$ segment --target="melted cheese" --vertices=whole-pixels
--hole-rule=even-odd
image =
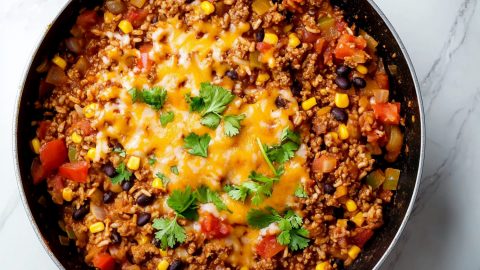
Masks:
[[[222,75],[228,68],[223,59],[223,54],[235,45],[236,39],[249,29],[244,25],[225,30],[212,24],[200,21],[192,30],[186,31],[179,20],[173,19],[166,22],[158,22],[158,30],[152,34],[153,49],[148,56],[155,61],[157,80],[152,82],[142,73],[129,71],[127,67],[121,63],[126,56],[139,55],[135,50],[126,50],[122,56],[112,50],[110,57],[119,62],[116,71],[97,74],[99,82],[111,81],[118,83],[97,93],[98,99],[105,103],[97,113],[95,125],[98,130],[97,141],[97,159],[106,157],[109,153],[108,141],[113,139],[119,142],[124,148],[127,154],[141,157],[143,166],[147,166],[148,157],[153,153],[157,158],[157,162],[151,167],[152,177],[160,171],[171,179],[168,190],[183,189],[187,186],[195,187],[204,185],[221,192],[223,184],[240,184],[245,181],[249,181],[248,176],[253,170],[268,175],[272,174],[261,154],[256,141],[258,137],[262,142],[270,145],[279,143],[280,135],[285,128],[291,128],[292,124],[290,120],[298,109],[297,104],[289,91],[278,89],[252,89],[257,101],[252,104],[244,103],[242,99],[236,98],[229,106],[225,114],[245,114],[240,134],[233,137],[225,136],[223,123],[214,131],[200,124],[200,114],[191,113],[184,97],[186,93],[198,94],[200,82],[210,82],[215,74]],[[234,265],[248,265],[252,264],[254,248],[259,232],[246,226],[246,214],[251,207],[248,201],[244,203],[231,200],[225,193],[221,195],[232,213],[221,213],[231,224],[235,224],[233,233],[225,241],[232,244],[235,252],[229,258]],[[274,185],[272,196],[259,207],[270,206],[281,210],[293,202],[293,194],[300,181],[306,182],[309,176],[305,169],[306,159],[304,155],[297,155],[285,164],[285,172],[278,183]],[[147,88],[159,85],[167,90],[168,96],[164,106],[160,112],[143,103],[133,103],[128,91],[132,87]],[[208,133],[211,137],[207,158],[190,155],[184,148],[183,138],[191,132],[201,135]],[[168,111],[174,112],[174,120],[165,127],[160,124],[160,113]],[[275,100],[279,95],[292,101],[287,109],[280,109],[275,106]],[[174,165],[178,166],[179,175],[172,174],[169,168]],[[223,86],[229,85],[228,81],[222,81]]]

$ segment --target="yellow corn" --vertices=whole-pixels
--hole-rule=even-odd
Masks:
[[[169,264],[167,260],[162,260],[157,266],[157,270],[167,270],[169,266]]]
[[[358,65],[356,68],[356,70],[360,73],[364,75],[368,73],[368,68],[363,65]]]
[[[253,11],[257,14],[260,15],[262,15],[266,13],[271,7],[272,6],[269,0],[254,0],[251,6]]]
[[[132,170],[135,170],[139,169],[140,163],[140,158],[135,156],[131,156],[128,161],[127,163],[127,167]]]
[[[299,47],[297,46],[301,44],[301,42],[297,36],[296,34],[292,33],[287,37],[289,37],[288,46],[292,48],[294,48]]]
[[[74,132],[71,134],[71,138],[72,142],[76,143],[77,144],[81,143],[83,138],[76,132]]]
[[[117,184],[112,184],[110,188],[110,190],[116,193],[119,193],[123,191],[121,185]]]
[[[317,103],[316,99],[313,97],[311,98],[309,98],[309,99],[302,102],[302,107],[304,110],[308,110],[315,106]]]
[[[347,94],[341,93],[336,93],[335,98],[335,105],[339,108],[347,108],[349,105],[349,98]]]
[[[96,103],[91,103],[83,108],[83,112],[86,118],[91,118],[95,116],[95,113],[98,109],[98,104]]]
[[[144,235],[140,235],[137,239],[137,243],[141,245],[148,243],[150,239],[149,238],[148,236]]]
[[[284,26],[283,31],[286,33],[290,32],[293,28],[293,25],[291,24],[287,24],[289,25]]]
[[[210,15],[211,14],[215,11],[215,7],[214,6],[211,2],[207,1],[202,1],[200,5],[200,6],[202,10],[206,15]]]
[[[324,262],[317,264],[315,268],[315,270],[325,270],[326,266],[327,266],[327,262]]]
[[[354,245],[353,245],[348,252],[349,257],[353,259],[355,259],[361,251],[361,250],[358,246]]]
[[[133,5],[138,8],[142,8],[146,1],[147,0],[130,0],[130,3]]]
[[[159,251],[161,256],[164,257],[166,257],[168,254],[166,250],[160,249]]]
[[[278,43],[278,39],[279,40],[277,35],[273,33],[265,33],[265,35],[263,41],[264,42],[271,45],[276,45]]]
[[[250,24],[247,22],[243,22],[239,24],[238,29],[243,32],[248,32],[246,31],[250,30]]]
[[[133,31],[133,27],[131,23],[127,20],[122,20],[118,25],[118,26],[123,33],[128,34],[132,32]]]
[[[340,139],[344,140],[348,139],[349,135],[349,133],[346,125],[344,124],[340,124],[338,128],[338,129],[337,133],[338,131],[339,137]]]
[[[114,20],[115,16],[115,15],[110,12],[106,11],[104,14],[104,19],[105,23],[110,23]]]
[[[267,73],[260,73],[257,77],[256,83],[259,84],[261,84],[269,80],[270,79],[270,75]]]
[[[346,205],[347,209],[349,212],[353,212],[357,210],[357,206],[355,202],[355,201],[352,200],[352,199],[348,199],[350,200],[347,200]]]
[[[55,55],[52,60],[52,62],[61,68],[64,69],[66,68],[67,63],[64,59],[57,55]]]
[[[346,228],[347,226],[347,224],[348,220],[346,219],[338,219],[337,222],[337,226],[342,228]]]
[[[248,270],[250,269],[246,266],[243,266],[239,269],[242,270]]]
[[[35,154],[39,154],[40,148],[40,142],[38,138],[36,136],[35,138],[31,140],[31,145],[33,150]]]
[[[337,187],[335,192],[334,195],[337,198],[343,197],[343,196],[347,195],[348,191],[346,186],[341,186]]]
[[[363,225],[364,219],[363,214],[364,213],[360,212],[358,213],[351,219],[357,226],[361,227]]]
[[[326,106],[321,108],[317,111],[317,115],[319,116],[324,115],[330,112],[331,111],[331,107],[330,106]]]
[[[96,148],[90,148],[87,153],[87,158],[90,160],[94,160],[96,156]]]
[[[329,135],[333,140],[337,141],[338,139],[338,133],[336,132],[330,132],[326,134]]]
[[[90,225],[89,229],[91,233],[97,233],[103,231],[105,228],[105,226],[103,222],[97,222]]]
[[[268,66],[273,69],[276,65],[276,63],[275,58],[271,57],[268,59]]]
[[[62,196],[64,200],[68,202],[72,201],[73,197],[73,193],[72,189],[71,189],[67,187],[62,190]]]
[[[156,189],[159,189],[163,190],[164,188],[162,180],[159,178],[155,178],[152,182],[152,187]]]

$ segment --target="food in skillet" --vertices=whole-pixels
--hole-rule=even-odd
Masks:
[[[82,10],[68,36],[55,53],[37,69],[45,75],[40,84],[40,97],[36,105],[44,117],[34,124],[38,133],[32,141],[32,148],[38,155],[32,163],[33,181],[48,189],[52,200],[61,207],[59,224],[65,233],[59,236],[64,245],[76,245],[88,264],[101,269],[341,269],[355,260],[376,229],[383,225],[383,205],[390,203],[401,171],[387,166],[378,169],[374,159],[394,162],[401,152],[403,137],[400,127],[400,104],[389,99],[389,81],[382,62],[376,54],[377,42],[367,34],[345,23],[341,10],[322,0],[182,1],[110,0],[92,10]]]

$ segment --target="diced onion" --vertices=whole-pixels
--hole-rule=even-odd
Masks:
[[[84,43],[82,39],[73,37],[70,37],[65,40],[66,47],[71,51],[78,54],[79,53],[83,50],[83,43]]]
[[[388,102],[389,98],[389,90],[381,89],[375,89],[374,91],[373,89],[375,101],[377,103],[384,103]]]
[[[106,212],[104,208],[99,206],[92,203],[91,202],[90,207],[91,211],[94,216],[99,220],[104,220],[106,217]]]
[[[63,70],[59,67],[55,65],[52,65],[50,68],[46,77],[46,82],[50,84],[57,86],[61,85],[67,82],[68,78],[65,74]]]

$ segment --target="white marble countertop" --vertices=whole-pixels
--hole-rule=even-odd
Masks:
[[[413,214],[400,241],[381,269],[476,269],[480,269],[479,245],[480,241],[480,194],[480,165],[480,78],[478,68],[480,61],[480,6],[477,0],[375,0],[394,26],[402,39],[411,57],[419,79],[426,112],[427,145],[424,172],[419,195]],[[12,120],[14,104],[23,71],[33,49],[44,30],[66,0],[0,0],[0,83],[1,96],[0,103],[0,170],[3,174],[0,189],[0,269],[52,269],[56,268],[42,247],[27,218],[17,191],[12,154]]]

